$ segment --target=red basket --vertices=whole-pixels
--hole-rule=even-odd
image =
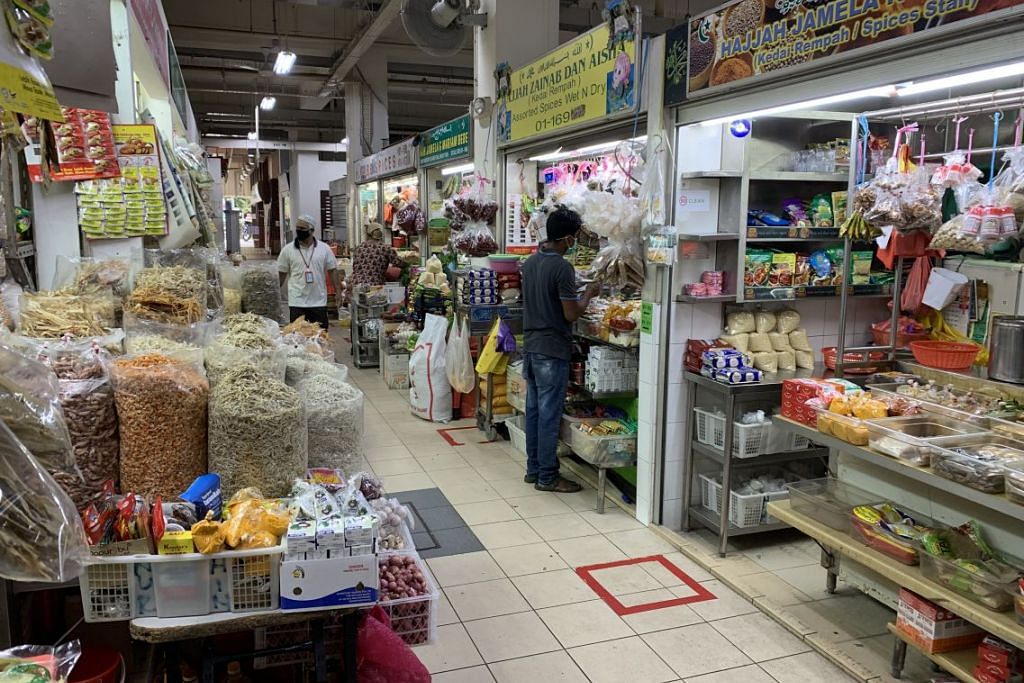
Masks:
[[[836,347],[825,347],[822,351],[826,368],[832,370],[836,369],[837,351]],[[844,374],[871,374],[877,371],[877,367],[871,366],[867,367],[844,368]],[[862,362],[864,358],[862,353],[846,353],[844,356],[844,362]],[[883,352],[872,352],[869,356],[869,360],[880,361],[886,357]]]
[[[972,343],[937,341],[913,341],[910,345],[914,358],[923,365],[939,369],[958,370],[965,370],[970,368],[982,347]]]
[[[871,324],[871,330],[875,344],[879,346],[888,346],[890,343],[890,330],[881,326],[887,326],[886,322]],[[923,330],[921,332],[913,333],[897,332],[896,343],[896,348],[908,348],[911,342],[928,339],[928,332]]]

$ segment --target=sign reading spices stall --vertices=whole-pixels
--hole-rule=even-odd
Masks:
[[[433,128],[421,134],[421,142],[419,148],[420,167],[431,167],[469,156],[471,152],[471,120],[467,114]]]
[[[394,175],[406,171],[414,170],[416,166],[416,155],[413,137],[401,142],[386,148],[376,153],[359,160],[355,166],[357,183],[363,183],[380,177]]]
[[[1019,13],[1024,0],[829,0],[825,2],[810,0],[736,0],[726,6],[690,21],[689,34],[688,94],[691,94],[827,58],[842,58],[868,47],[877,50],[880,43],[895,40],[902,43],[911,37],[960,21],[986,15],[990,23],[1009,13]]]
[[[505,144],[575,128],[617,115],[634,112],[638,105],[637,77],[639,73],[638,48],[634,35],[640,35],[640,15],[636,12],[633,31],[613,39],[609,24],[603,24],[568,42],[522,68],[512,71],[508,79],[507,95],[497,102],[498,142]]]

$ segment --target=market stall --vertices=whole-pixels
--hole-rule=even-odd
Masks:
[[[643,59],[639,12],[630,12],[613,24],[604,24],[517,69],[498,72],[499,90],[496,104],[502,222],[497,237],[505,253],[529,255],[543,239],[547,214],[557,205],[565,205],[581,214],[585,229],[567,258],[573,263],[582,282],[597,280],[602,284],[602,296],[594,299],[576,329],[569,394],[563,424],[563,448],[589,472],[595,468],[603,491],[604,476],[609,469],[628,500],[635,500],[638,414],[642,357],[640,349],[641,296],[647,271],[641,234],[644,180],[660,185],[660,174],[648,174],[657,144],[647,145],[644,83],[654,71]],[[567,60],[582,65],[558,88],[547,88],[544,80],[553,65]],[[520,418],[509,431],[521,429]],[[580,108],[572,109],[578,95]]]
[[[419,150],[420,185],[422,198],[421,205],[426,214],[427,224],[427,237],[425,243],[426,248],[422,250],[424,259],[433,254],[442,252],[448,244],[451,228],[451,220],[446,214],[446,202],[460,193],[465,182],[471,182],[474,170],[472,158],[472,122],[468,114],[430,129],[422,134]]]

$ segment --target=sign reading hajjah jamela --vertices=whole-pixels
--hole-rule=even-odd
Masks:
[[[469,115],[467,114],[422,133],[419,154],[421,167],[435,166],[447,162],[469,156],[471,149],[471,124]]]
[[[639,72],[638,51],[635,36],[640,34],[638,11],[629,25],[629,38],[615,40],[609,24],[603,24],[560,46],[548,54],[509,74],[507,83],[499,83],[499,91],[507,93],[497,103],[498,142],[502,144],[513,143],[574,128],[617,115],[634,112],[638,105],[639,95],[636,82]]]
[[[688,77],[688,93],[691,94],[833,56],[845,55],[871,46],[877,50],[880,43],[921,34],[960,21],[984,15],[994,21],[1024,0],[826,0],[738,0],[690,22]]]

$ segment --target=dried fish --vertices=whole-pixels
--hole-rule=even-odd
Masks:
[[[357,388],[327,372],[316,372],[299,381],[297,388],[305,402],[309,425],[309,440],[310,466],[336,468],[349,473],[354,472],[361,454],[364,419],[364,396]]]
[[[105,335],[108,329],[114,326],[116,316],[114,302],[110,295],[88,294],[83,295],[45,292],[41,293],[22,293],[20,301],[20,333],[26,336],[36,338],[58,339],[66,335],[77,337],[89,337]]]
[[[222,488],[226,497],[247,486],[257,487],[268,497],[278,497],[287,495],[295,478],[303,475],[308,466],[307,418],[302,401],[295,390],[248,365],[231,369],[212,390],[210,398],[209,429],[209,468],[221,476]]]
[[[243,311],[257,314],[278,321],[281,316],[281,288],[279,278],[275,268],[272,270],[265,267],[253,267],[245,272],[242,278],[241,290]]]

